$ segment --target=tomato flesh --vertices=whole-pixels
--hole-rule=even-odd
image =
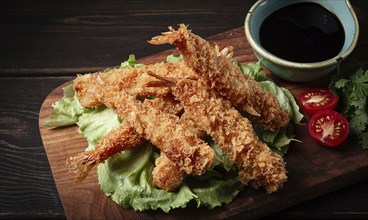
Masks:
[[[313,115],[309,121],[308,125],[308,129],[309,133],[313,140],[320,144],[324,146],[330,147],[334,147],[339,145],[347,138],[349,131],[349,126],[348,122],[344,116],[337,112],[332,110],[323,110]]]
[[[306,113],[311,116],[320,111],[326,109],[331,109],[331,110],[335,108],[338,102],[338,97],[333,94],[329,89],[317,88],[316,89],[312,89],[304,91],[299,97],[299,102],[305,113]]]

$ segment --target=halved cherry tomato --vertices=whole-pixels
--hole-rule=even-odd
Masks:
[[[332,110],[322,110],[311,117],[308,124],[308,129],[309,133],[313,140],[320,144],[324,146],[330,147],[334,147],[339,145],[347,138],[349,131],[349,126],[348,122],[344,116],[337,112]]]
[[[333,94],[329,89],[317,88],[313,89],[310,89],[303,92],[299,97],[299,101],[303,109],[307,114],[311,116],[320,111],[326,109],[331,109],[331,110],[335,108],[338,102],[338,97]]]

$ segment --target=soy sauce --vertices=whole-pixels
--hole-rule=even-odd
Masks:
[[[260,28],[260,40],[261,46],[271,53],[281,58],[289,61],[307,63],[324,61],[329,59],[338,55],[342,48],[345,40],[345,35],[344,30],[340,21],[331,11],[316,3],[298,3],[278,10],[265,19]]]

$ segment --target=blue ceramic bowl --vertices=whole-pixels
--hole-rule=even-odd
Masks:
[[[358,41],[359,29],[358,21],[354,11],[348,0],[295,0],[291,1],[277,0],[260,0],[255,3],[248,13],[245,20],[245,32],[247,39],[253,50],[256,56],[264,66],[268,69],[275,75],[286,80],[296,82],[305,82],[315,80],[330,74],[354,49]],[[330,59],[324,61],[312,63],[304,63],[292,62],[278,57],[272,54],[263,48],[260,43],[259,31],[262,23],[267,17],[277,10],[295,3],[300,3],[302,2],[311,2],[319,4],[333,12],[341,22],[345,32],[345,41],[343,47],[338,55]]]

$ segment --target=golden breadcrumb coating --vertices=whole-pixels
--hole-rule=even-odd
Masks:
[[[146,139],[151,141],[154,145],[164,152],[169,159],[180,166],[186,173],[198,175],[203,174],[212,164],[214,160],[214,152],[208,145],[188,130],[186,126],[179,123],[179,118],[174,115],[165,113],[155,108],[151,100],[146,100],[142,103],[134,97],[123,91],[117,92],[105,86],[99,86],[99,84],[95,84],[94,89],[100,96],[101,102],[108,107],[113,109],[136,130],[137,133],[141,135]]]
[[[269,194],[280,188],[287,179],[284,159],[258,139],[249,120],[241,115],[236,109],[245,113],[250,120],[260,124],[266,129],[274,130],[286,125],[290,121],[287,112],[281,108],[276,98],[270,93],[264,90],[250,77],[243,75],[239,67],[231,61],[233,50],[230,46],[220,51],[217,45],[212,46],[206,41],[190,32],[185,25],[181,25],[177,31],[172,28],[149,41],[153,44],[174,43],[183,55],[185,62],[171,63],[158,63],[137,67],[117,68],[92,74],[80,75],[74,80],[74,88],[82,106],[90,108],[103,104],[113,109],[124,119],[119,128],[112,131],[102,138],[95,150],[84,152],[68,159],[67,164],[76,174],[77,179],[81,180],[86,177],[93,166],[104,161],[118,152],[137,148],[148,140],[162,151],[155,162],[155,167],[152,173],[154,184],[168,191],[173,191],[180,185],[188,174],[200,175],[213,165],[215,157],[213,150],[200,138],[206,134],[210,135],[222,150],[239,169],[239,180],[244,184],[249,184],[256,188],[264,187]],[[140,101],[138,99],[152,96],[157,98]]]
[[[170,27],[168,32],[164,32],[160,35],[152,38],[148,43],[155,44],[175,44],[177,48],[183,55],[185,63],[206,80],[206,83],[220,95],[229,100],[238,109],[247,113],[252,121],[260,124],[266,129],[271,130],[275,130],[288,124],[289,118],[287,111],[280,106],[278,100],[269,92],[260,87],[253,78],[243,74],[238,66],[234,64],[232,60],[226,56],[218,56],[218,50],[205,40],[189,31],[185,25],[181,24],[177,31]]]
[[[180,166],[174,163],[169,159],[167,157],[162,151],[160,155],[161,156],[156,159],[155,164],[156,165],[152,173],[154,183],[161,188],[166,190],[167,191],[172,191],[179,187],[184,180],[186,176],[185,172],[181,171]]]
[[[119,91],[123,90],[134,96],[141,97],[151,97],[149,96],[162,97],[166,96],[170,93],[169,88],[162,85],[162,82],[149,75],[150,71],[165,77],[176,78],[190,78],[195,76],[195,73],[182,62],[174,63],[165,63],[158,63],[149,65],[145,65],[141,67],[136,67],[116,68],[105,71],[92,74],[78,75],[76,79],[74,80],[73,85],[75,91],[81,104],[85,107],[94,107],[100,104],[99,99],[99,95],[91,85],[98,83],[98,84],[107,86],[115,91]]]
[[[74,81],[74,86],[78,98],[84,107],[94,107],[102,104],[102,97],[97,87],[108,87],[116,92],[124,90],[131,94],[139,97],[143,97],[149,95],[162,96],[167,94],[168,88],[163,87],[161,83],[154,78],[148,76],[146,73],[152,71],[160,73],[160,75],[172,78],[183,78],[192,77],[196,74],[182,62],[173,64],[167,63],[159,63],[141,67],[137,70],[129,67],[125,69],[111,69],[107,71],[93,74],[79,75]],[[94,165],[103,162],[116,153],[121,151],[133,149],[140,146],[146,140],[128,126],[124,121],[120,128],[112,131],[101,140],[95,150],[81,153],[68,159],[67,164],[71,170],[73,170],[76,175],[77,180],[81,180],[85,178]],[[169,173],[176,173],[176,176],[182,176],[183,178],[164,180],[171,175],[160,172],[153,175],[154,181],[159,187],[168,190],[173,190],[180,185],[184,177],[185,172],[181,170],[176,164],[166,158],[156,162],[157,169],[162,169],[159,167],[166,167],[165,171]],[[164,112],[177,115],[183,111],[182,107],[170,94],[161,98],[157,98],[152,101],[153,107],[159,109]],[[148,94],[147,88],[150,89]]]
[[[88,175],[90,171],[95,165],[103,162],[117,153],[122,151],[135,149],[145,143],[147,141],[141,135],[136,132],[134,128],[129,125],[126,121],[123,121],[118,128],[111,131],[105,136],[99,140],[98,144],[94,150],[86,151],[78,154],[67,159],[67,165],[75,174],[78,181],[82,180]],[[156,108],[168,113],[175,114],[179,114],[182,110],[182,106],[176,101],[171,97],[165,97],[152,100],[152,103]]]
[[[251,124],[247,118],[242,117],[238,111],[230,106],[230,104],[221,98],[214,97],[211,93],[207,91],[205,82],[198,80],[179,80],[172,89],[173,94],[180,100],[188,116],[192,117],[192,122],[196,123],[199,128],[207,132],[227,155],[233,163],[238,165],[240,181],[245,184],[250,184],[255,187],[264,187],[268,193],[273,192],[282,187],[283,183],[287,180],[285,165],[282,157],[270,149],[267,145],[260,141],[255,133]]]
[[[92,168],[96,165],[103,162],[115,154],[124,150],[132,150],[146,142],[146,140],[139,135],[133,128],[123,121],[118,129],[110,131],[107,135],[100,139],[98,146],[93,150],[80,153],[67,159],[67,165],[75,174],[76,180],[80,181],[86,178]]]
[[[113,69],[106,72],[100,72],[92,74],[79,75],[73,82],[73,87],[77,95],[78,99],[82,106],[89,108],[97,106],[101,104],[101,94],[98,93],[93,85],[97,84],[101,86],[107,86],[111,90],[117,92],[123,90],[134,96],[145,97],[153,96],[160,97],[166,96],[170,91],[167,87],[162,86],[159,81],[149,75],[141,68],[128,67],[123,69]]]

